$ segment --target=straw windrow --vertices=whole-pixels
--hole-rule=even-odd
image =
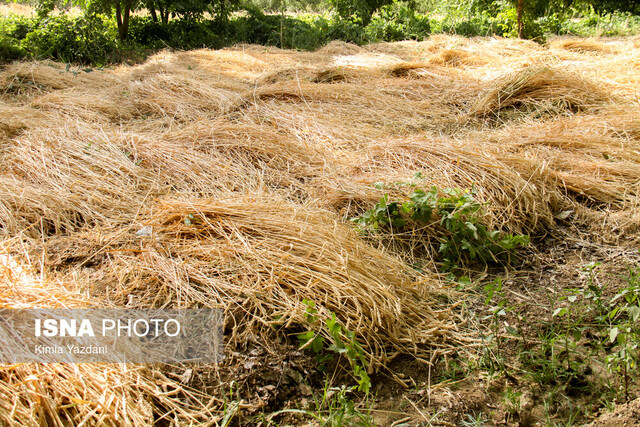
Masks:
[[[606,44],[595,40],[585,39],[571,38],[569,39],[562,39],[555,41],[550,44],[554,49],[562,49],[584,53],[616,53],[617,49],[610,44]]]
[[[565,110],[579,112],[597,108],[608,102],[609,98],[601,88],[585,79],[543,66],[533,66],[505,77],[501,77],[488,85],[488,89],[481,95],[471,108],[470,113],[474,115],[491,116],[497,116],[500,111],[509,108],[553,108],[554,112]]]
[[[182,422],[193,422],[198,423],[216,419],[216,414],[206,410],[200,402],[204,397],[155,369],[141,365],[109,364],[70,364],[66,363],[26,364],[0,365],[0,424],[32,426],[51,425],[57,426],[82,424],[116,426],[135,426],[154,425],[153,420],[162,417]],[[12,248],[4,245],[0,258],[0,308],[74,308],[109,307],[104,301],[97,301],[72,289],[66,290],[64,284],[51,281],[45,276],[36,277],[28,266],[24,266],[7,252],[13,252]],[[175,396],[180,396],[183,404],[175,405]]]

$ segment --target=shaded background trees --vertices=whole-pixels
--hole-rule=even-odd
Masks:
[[[255,43],[273,45],[284,48],[315,49],[334,39],[360,44],[372,42],[411,39],[423,39],[433,32],[452,33],[469,36],[497,36],[527,38],[542,42],[549,34],[604,35],[619,35],[640,34],[640,0],[408,0],[84,0],[15,0],[36,3],[39,11],[35,17],[0,17],[0,61],[23,57],[38,58],[53,58],[67,62],[101,64],[144,55],[153,50],[165,48],[190,49],[202,47],[218,48],[235,43]],[[75,8],[73,13],[66,13],[71,6]]]

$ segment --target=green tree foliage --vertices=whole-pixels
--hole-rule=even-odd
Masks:
[[[511,7],[517,7],[518,3],[522,3],[523,10],[524,14],[534,18],[547,17],[556,14],[562,14],[574,12],[576,9],[592,7],[598,14],[617,12],[627,12],[633,14],[640,14],[640,0],[469,0],[472,4],[473,11],[489,11],[495,15],[504,10],[507,4]]]
[[[596,12],[600,14],[605,13],[609,13],[617,11],[624,12],[628,12],[636,15],[640,15],[640,0],[595,0],[590,2]]]
[[[397,41],[409,39],[421,40],[427,37],[431,30],[430,23],[428,17],[415,13],[413,8],[404,2],[393,2],[395,3],[383,6],[365,29],[366,37],[371,40]]]
[[[197,19],[207,12],[216,17],[217,20],[226,20],[229,14],[237,9],[240,5],[240,0],[144,0],[144,6],[149,12],[153,21],[167,24],[170,18],[178,16],[185,19]]]
[[[327,0],[327,3],[342,19],[361,24],[363,26],[368,25],[371,20],[374,13],[383,6],[393,3],[393,0]]]
[[[190,20],[197,19],[207,12],[214,16],[219,20],[225,20],[231,12],[237,10],[240,5],[240,0],[62,0],[39,0],[39,17],[44,18],[56,7],[71,3],[83,9],[88,17],[104,14],[115,18],[120,40],[127,40],[129,36],[129,29],[132,12],[142,8],[146,8],[154,22],[168,23],[171,17],[179,17]]]
[[[551,2],[555,2],[558,0],[474,0],[471,9],[474,13],[487,13],[503,21],[503,35],[516,36],[520,38],[533,39],[542,39],[543,34],[537,23],[535,22],[537,18],[548,13]]]
[[[324,0],[251,0],[245,3],[257,8],[265,12],[280,12],[284,11],[297,12],[305,11],[310,12],[323,12],[325,8]]]
[[[116,29],[112,22],[103,15],[89,17],[83,16],[73,17],[62,14],[38,20],[34,19],[21,21],[15,31],[24,33],[9,35],[20,39],[20,49],[33,58],[54,58],[69,63],[83,63],[101,66],[109,63],[117,48],[116,43]]]
[[[121,40],[125,40],[128,35],[129,22],[132,11],[135,11],[140,5],[139,0],[65,0],[61,1],[53,0],[39,0],[38,5],[38,16],[42,19],[46,18],[56,7],[72,4],[83,9],[87,18],[92,19],[100,14],[104,14],[115,17],[118,30],[118,35]]]

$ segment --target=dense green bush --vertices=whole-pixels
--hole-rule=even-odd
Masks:
[[[216,24],[215,21],[206,21],[196,20],[180,19],[178,20],[171,20],[167,25],[167,30],[171,36],[167,41],[167,45],[173,48],[182,49],[186,50],[207,47],[215,49],[223,47],[221,38],[215,28]]]
[[[302,39],[301,33],[309,32],[310,25],[297,19],[284,15],[265,15],[258,8],[247,8],[246,16],[239,17],[230,23],[232,31],[229,34],[231,40],[238,42],[252,43],[282,47],[294,47],[293,42],[297,35]]]
[[[392,4],[395,0],[325,0],[327,5],[343,20],[359,24],[362,26],[367,26],[370,22],[374,13],[384,6]]]
[[[361,26],[353,22],[341,20],[337,17],[333,17],[329,22],[329,28],[327,41],[336,40],[341,40],[349,43],[360,44],[358,45],[365,43],[365,29]]]
[[[280,47],[308,50],[313,50],[318,48],[330,41],[328,33],[322,33],[324,17],[302,16],[295,19],[287,19],[283,26],[283,37],[284,45]]]
[[[144,46],[150,48],[162,48],[170,38],[171,36],[168,25],[166,25],[161,22],[154,22],[151,18],[134,16],[129,23],[129,36],[131,41],[141,46]]]
[[[114,52],[118,49],[117,39],[117,31],[111,20],[99,15],[88,17],[83,16],[74,18],[67,15],[59,15],[40,19],[31,31],[27,33],[21,42],[21,46],[29,56],[36,58],[53,58],[65,62],[74,62],[101,65],[108,63],[113,59]]]
[[[563,22],[557,34],[569,34],[581,36],[610,36],[619,37],[636,35],[640,34],[640,16],[630,14],[621,12],[616,12],[609,14],[599,15],[592,11],[587,11],[578,18],[568,19]]]
[[[499,22],[498,24],[504,37],[511,37],[516,38],[518,35],[517,14],[515,8],[508,8],[496,16],[496,20]],[[523,18],[523,28],[524,38],[541,42],[545,42],[545,35],[540,25],[529,15],[525,14]]]
[[[501,26],[501,22],[496,19],[491,19],[486,16],[482,15],[480,16],[475,16],[467,20],[457,23],[454,28],[454,33],[460,35],[469,37],[482,36],[502,35]]]
[[[234,20],[232,24],[233,31],[230,35],[233,40],[237,41],[267,45],[280,46],[284,35],[283,33],[281,38],[281,27],[284,32],[284,27],[290,24],[291,18],[279,15],[266,15],[256,8],[252,7],[246,9],[247,14]]]
[[[129,32],[131,42],[142,48],[161,49],[167,47],[184,50],[203,48],[203,47],[215,49],[223,47],[225,43],[224,35],[226,31],[226,23],[212,20],[180,19],[172,20],[165,24],[161,22],[155,22],[149,18],[132,17]]]
[[[476,11],[465,15],[445,15],[441,18],[434,18],[431,22],[431,26],[434,33],[441,33],[456,34],[470,37],[483,36],[502,35],[504,22],[500,19],[496,18],[495,14],[484,11]]]
[[[35,26],[35,19],[18,16],[11,16],[0,20],[0,63],[19,59],[27,55],[26,51],[21,47],[21,41]]]
[[[295,18],[284,15],[267,15],[254,8],[247,8],[247,14],[230,21],[226,37],[229,42],[242,42],[276,46],[286,48],[310,50],[316,49],[333,40],[340,40],[351,43],[362,44],[370,42],[403,40],[410,39],[423,39],[427,37],[430,31],[430,22],[426,16],[415,14],[405,3],[395,3],[381,9],[380,14],[374,17],[367,27],[363,27],[357,23],[347,20],[340,19],[337,15],[315,15],[299,16]]]
[[[8,37],[17,40],[23,40],[29,32],[33,31],[37,26],[37,20],[34,18],[25,17],[15,15],[17,16],[12,16],[0,22],[0,32],[4,37]]]
[[[317,49],[332,40],[337,39],[352,43],[361,44],[366,41],[364,28],[353,22],[340,20],[335,15],[311,15],[294,17],[279,15],[265,15],[259,10],[248,7],[246,16],[239,17],[229,22],[229,27],[227,33],[227,40],[231,43],[246,42],[288,48],[310,50]]]
[[[544,16],[537,19],[536,22],[540,27],[541,31],[546,34],[554,34],[556,35],[563,34],[563,27],[566,25],[567,19],[565,16],[558,14],[553,14],[548,16]]]
[[[26,52],[20,46],[8,39],[4,38],[0,38],[0,63],[16,60],[22,58],[26,56]]]
[[[414,39],[421,40],[427,37],[431,29],[429,19],[425,16],[417,14],[411,9],[407,3],[401,2],[395,2],[395,3],[382,7],[379,14],[375,16],[365,29],[367,39],[371,41],[396,41],[410,39]]]

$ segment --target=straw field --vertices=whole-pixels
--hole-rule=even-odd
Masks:
[[[372,372],[393,370],[387,364],[399,355],[425,361],[478,341],[471,327],[456,312],[455,292],[445,283],[429,250],[439,237],[434,226],[392,244],[363,237],[348,220],[370,208],[383,194],[373,183],[406,181],[419,171],[428,187],[478,188],[480,201],[489,203],[483,220],[498,230],[528,234],[534,239],[545,236],[570,223],[599,243],[622,244],[637,239],[640,220],[640,48],[633,39],[601,40],[558,39],[544,46],[519,40],[434,36],[427,41],[355,46],[335,42],[311,54],[245,45],[218,51],[160,52],[141,65],[82,70],[49,61],[12,63],[0,71],[0,295],[2,307],[217,307],[225,309],[225,342],[227,354],[244,355],[248,344],[282,341],[306,327],[304,298],[316,302],[322,316],[334,312],[343,325],[360,338]],[[185,386],[167,367],[60,365],[0,366],[0,423],[138,425],[154,417],[178,424],[221,420],[224,403]],[[390,191],[399,198],[408,196],[400,186]],[[151,236],[135,235],[144,226],[151,227]],[[233,358],[214,370],[230,370]]]

